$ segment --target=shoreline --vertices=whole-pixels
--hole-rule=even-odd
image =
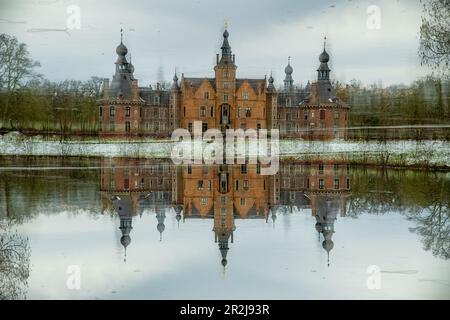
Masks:
[[[438,140],[426,140],[422,141],[404,140],[386,141],[382,142],[374,141],[313,141],[291,140],[284,139],[279,141],[280,157],[283,161],[327,161],[346,162],[352,164],[371,165],[384,167],[411,168],[434,170],[450,170],[450,142]],[[63,140],[53,139],[46,140],[41,136],[28,137],[16,132],[0,136],[0,156],[45,156],[68,157],[119,157],[164,159],[170,158],[173,142],[168,139],[148,139],[140,141],[126,141]]]

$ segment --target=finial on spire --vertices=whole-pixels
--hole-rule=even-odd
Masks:
[[[324,36],[324,51],[326,48],[326,42],[327,38],[328,37]]]
[[[228,18],[224,18],[224,28],[227,29],[229,24]]]
[[[288,56],[288,65],[290,65],[291,57],[292,56]]]
[[[123,40],[123,28],[120,29],[121,39],[121,44]]]

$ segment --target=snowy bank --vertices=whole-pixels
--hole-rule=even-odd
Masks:
[[[442,167],[450,168],[450,143],[446,141],[414,141],[408,140],[380,142],[372,141],[367,142],[345,141],[316,141],[282,140],[280,144],[280,157],[302,160],[331,159],[351,162],[384,165],[407,166]],[[61,141],[53,139],[45,140],[40,136],[28,137],[16,132],[11,132],[0,137],[0,155],[67,156],[147,157],[156,158],[169,158],[174,144],[169,140],[160,140],[148,139],[133,141],[98,140],[92,139],[83,141],[77,140]]]

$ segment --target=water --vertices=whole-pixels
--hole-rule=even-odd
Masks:
[[[277,176],[259,176],[257,166],[202,167],[174,167],[170,161],[137,159],[1,158],[0,163],[0,297],[4,299],[20,298],[35,299],[290,299],[387,299],[450,299],[450,221],[449,216],[450,178],[448,173],[354,167],[345,163],[320,163],[282,162]]]

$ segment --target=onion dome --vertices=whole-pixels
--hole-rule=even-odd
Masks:
[[[325,49],[324,49],[322,53],[321,53],[319,57],[319,61],[322,63],[328,63],[330,58],[328,53],[327,53]]]
[[[119,55],[124,56],[128,53],[128,49],[127,48],[123,43],[121,39],[121,43],[117,46],[116,51],[116,53]]]
[[[135,68],[134,67],[132,63],[131,64],[131,60],[130,63],[128,65],[128,69],[130,73],[134,73]]]
[[[285,69],[285,73],[288,75],[292,75],[293,71],[293,69],[291,65],[290,66],[290,62],[288,62],[288,64]]]
[[[226,267],[227,263],[227,259],[225,258],[224,257],[221,261],[222,266],[225,267]]]
[[[121,243],[124,248],[128,248],[127,247],[131,242],[131,237],[128,235],[123,235],[120,240]]]

